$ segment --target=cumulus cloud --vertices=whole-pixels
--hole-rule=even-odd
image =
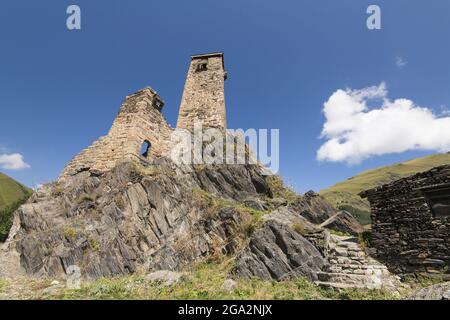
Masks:
[[[4,169],[13,170],[18,170],[28,168],[31,166],[25,162],[22,155],[18,153],[14,153],[12,154],[0,154],[0,168]]]
[[[320,148],[317,153],[317,159],[321,161],[344,162],[351,164],[357,164],[366,159],[375,156],[392,153],[399,153],[411,150],[423,150],[445,152],[450,151],[450,116],[436,114],[429,108],[417,106],[413,101],[406,99],[390,100],[384,82],[378,86],[368,87],[361,90],[341,89],[334,92],[324,104],[323,110],[326,120],[320,137],[327,140]]]

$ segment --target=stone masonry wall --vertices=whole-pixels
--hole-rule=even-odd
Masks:
[[[425,272],[432,273],[442,272],[449,273],[448,268],[450,264],[450,217],[435,217],[426,201],[420,188],[443,185],[450,183],[450,165],[437,167],[429,171],[417,174],[374,189],[363,192],[359,195],[368,199],[371,206],[372,230],[372,239],[371,243],[376,257],[385,262],[392,271],[399,273]]]
[[[224,88],[224,82],[226,78],[226,74],[224,67],[223,54],[217,53],[205,55],[193,56],[188,72],[184,89],[178,117],[177,128],[192,130],[195,122],[201,122],[203,127],[219,128],[226,129],[226,118]]]
[[[81,152],[70,161],[61,174],[60,178],[68,175],[72,175],[84,170],[93,170],[106,171],[111,169],[120,161],[124,159],[146,160],[141,154],[141,147],[145,141],[152,143],[147,156],[149,160],[159,157],[169,149],[168,142],[173,129],[167,123],[161,112],[164,103],[154,90],[150,88],[146,88],[131,95],[127,96],[107,136],[101,137],[90,146]]]

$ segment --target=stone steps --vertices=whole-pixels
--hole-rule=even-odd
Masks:
[[[338,273],[360,274],[364,274],[369,275],[376,273],[378,273],[377,270],[381,272],[383,274],[389,274],[389,272],[387,268],[383,268],[377,265],[352,265],[348,266],[332,266],[328,267],[327,272]]]
[[[367,288],[371,289],[385,287],[395,288],[394,282],[395,278],[391,276],[387,268],[376,260],[368,256],[365,252],[359,245],[356,237],[349,237],[330,235],[329,254],[328,259],[329,263],[328,267],[322,272],[318,274],[318,280],[316,284],[323,287],[339,289],[352,288]]]
[[[364,285],[368,282],[370,282],[370,279],[364,274],[339,273],[322,272],[317,274],[318,276],[318,280],[323,282],[327,282],[342,283],[356,285]]]
[[[358,285],[347,284],[338,282],[334,283],[335,282],[328,282],[316,281],[315,284],[322,288],[339,289],[352,289],[356,288],[363,289],[367,286],[358,284]]]

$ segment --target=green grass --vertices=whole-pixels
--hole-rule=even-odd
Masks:
[[[337,236],[346,237],[351,237],[352,235],[346,232],[343,232],[338,230],[332,229],[328,229],[331,235],[332,234]]]
[[[2,293],[5,289],[7,285],[6,281],[0,279],[0,293]]]
[[[450,164],[450,153],[444,154],[437,154],[408,161],[363,172],[345,181],[323,190],[319,192],[330,204],[337,208],[346,210],[350,212],[364,225],[370,224],[370,209],[368,201],[359,197],[358,193],[396,180],[400,178],[412,175],[419,172],[427,171],[434,167],[447,164]]]
[[[3,296],[11,298],[10,294],[15,294],[14,298],[25,299],[140,299],[162,300],[173,299],[203,300],[218,299],[246,300],[250,299],[287,300],[345,299],[372,300],[398,299],[400,297],[381,290],[351,289],[338,291],[320,288],[303,278],[298,278],[287,281],[276,282],[257,279],[234,279],[236,284],[233,290],[227,291],[223,286],[224,281],[229,278],[229,272],[234,260],[230,259],[220,264],[210,263],[200,263],[186,269],[183,278],[173,286],[165,286],[160,283],[147,281],[144,275],[135,275],[110,279],[100,279],[95,281],[81,282],[81,289],[66,289],[64,281],[60,282],[62,287],[49,294],[46,290],[50,285],[50,280],[30,281],[23,280],[20,284],[14,283],[4,284]]]
[[[0,173],[0,210],[1,210],[17,201],[25,196],[28,196],[32,191],[28,188],[22,185],[4,174]]]

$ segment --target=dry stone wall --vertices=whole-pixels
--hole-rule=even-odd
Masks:
[[[450,183],[450,165],[446,165],[396,181],[392,183],[361,193],[362,197],[368,198],[371,206],[372,230],[372,238],[371,243],[376,257],[387,263],[388,267],[398,273],[408,273],[417,272],[438,273],[442,272],[449,273],[448,268],[450,264],[450,216],[435,217],[424,196],[422,188],[426,187],[441,186]]]

